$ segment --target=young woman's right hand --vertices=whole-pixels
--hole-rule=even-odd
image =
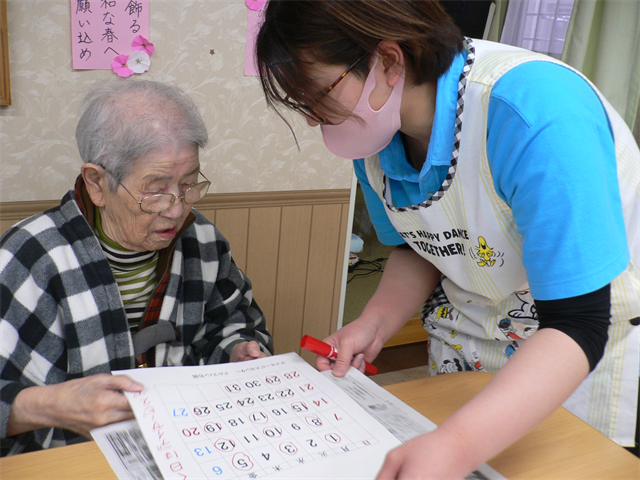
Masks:
[[[378,354],[386,340],[381,332],[380,326],[373,320],[362,316],[351,322],[323,340],[337,349],[338,355],[337,359],[333,360],[320,356],[316,357],[316,366],[320,371],[332,369],[334,376],[341,377],[345,375],[351,365],[364,373],[365,361],[372,362]]]

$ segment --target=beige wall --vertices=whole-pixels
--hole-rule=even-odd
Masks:
[[[156,45],[150,71],[134,77],[170,82],[186,90],[200,107],[208,126],[211,140],[201,157],[203,171],[213,183],[212,193],[338,189],[351,187],[351,162],[333,156],[325,149],[318,129],[309,129],[300,118],[293,123],[301,148],[299,152],[288,128],[272,111],[267,111],[257,78],[244,76],[244,55],[247,12],[244,0],[151,0],[151,41]],[[12,106],[0,108],[0,202],[57,200],[71,187],[81,164],[73,138],[82,94],[95,80],[116,78],[112,71],[74,71],[71,66],[70,0],[8,0],[9,44],[11,67]]]

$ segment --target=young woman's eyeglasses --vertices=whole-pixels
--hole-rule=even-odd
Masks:
[[[321,116],[314,111],[312,107],[302,104],[294,102],[288,102],[288,106],[294,110],[312,119],[321,125],[326,124],[327,119]],[[370,52],[367,52],[361,56],[342,73],[339,78],[334,81],[330,87],[326,90],[325,95],[328,95],[352,69],[356,67]]]
[[[206,181],[197,183],[185,191],[182,195],[176,196],[170,193],[164,194],[157,194],[146,196],[138,201],[135,196],[108,170],[103,165],[99,165],[116,180],[117,183],[124,188],[145,213],[159,213],[169,209],[178,198],[188,204],[194,204],[203,198],[206,194],[211,183],[202,172],[198,172]]]

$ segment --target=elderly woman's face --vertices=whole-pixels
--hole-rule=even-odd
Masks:
[[[105,205],[101,209],[101,218],[103,229],[107,236],[125,248],[136,251],[154,251],[167,247],[176,236],[186,219],[191,209],[191,205],[177,199],[170,208],[160,213],[146,213],[141,210],[140,205],[120,185],[116,192],[105,192]],[[121,182],[138,201],[149,195],[168,193],[178,196],[197,183],[200,166],[197,146],[193,146],[176,150],[150,154],[138,159],[130,174]]]

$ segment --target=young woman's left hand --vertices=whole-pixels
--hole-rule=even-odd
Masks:
[[[464,467],[459,467],[463,462],[455,461],[456,451],[452,452],[447,442],[443,440],[436,431],[419,436],[405,443],[389,452],[379,473],[375,480],[408,479],[445,479],[452,480],[463,479],[468,472],[464,471]],[[461,449],[457,449],[459,454]]]

